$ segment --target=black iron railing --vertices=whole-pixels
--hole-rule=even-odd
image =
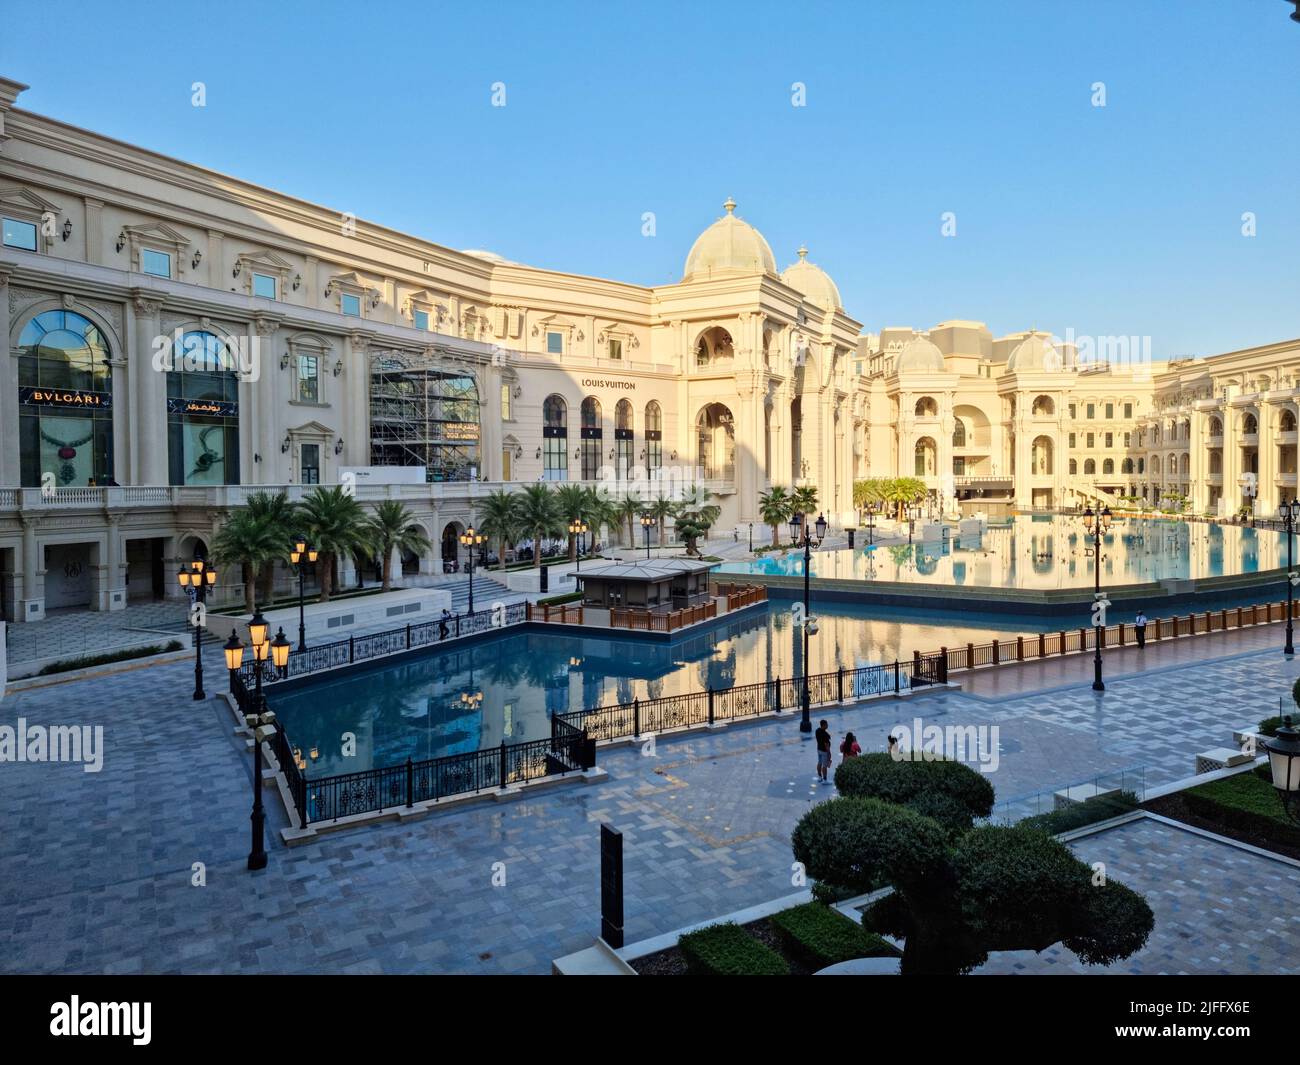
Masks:
[[[720,689],[712,689],[652,699],[633,701],[558,715],[553,720],[588,733],[594,740],[609,740],[744,719],[766,713],[800,709],[803,696],[803,677],[791,677]],[[808,676],[809,706],[822,706],[896,694],[919,687],[947,682],[947,663],[942,655],[916,656],[913,661],[856,668]]]
[[[291,679],[415,649],[433,646],[448,640],[522,623],[526,620],[526,602],[506,606],[500,610],[492,609],[423,622],[385,631],[356,636],[291,652],[285,669],[269,683]],[[246,661],[239,671],[246,685],[252,685],[254,665]]]

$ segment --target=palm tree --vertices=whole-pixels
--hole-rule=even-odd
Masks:
[[[423,554],[432,547],[423,527],[415,521],[413,514],[401,501],[392,499],[379,502],[367,528],[370,545],[380,555],[382,576],[382,591],[387,592],[391,587],[392,556],[394,551]]]
[[[662,546],[665,541],[665,527],[666,519],[674,514],[674,503],[662,494],[647,505],[647,512],[656,518],[657,522],[658,543]]]
[[[602,489],[591,489],[589,522],[593,530],[598,530],[603,526],[613,529],[620,525],[620,505],[608,492]]]
[[[327,487],[320,486],[314,489],[302,499],[299,512],[303,531],[319,552],[320,602],[329,602],[333,581],[333,565],[339,556],[354,555],[368,546],[370,523],[356,498],[341,486]]]
[[[772,547],[777,548],[780,544],[780,526],[790,518],[794,512],[794,500],[781,485],[777,485],[759,496],[759,514],[764,523],[770,527],[772,534]]]
[[[275,559],[283,556],[282,543],[285,534],[249,509],[240,509],[227,519],[214,537],[212,547],[214,561],[220,564],[240,564],[242,571],[246,610],[250,615],[256,611],[257,576],[260,568],[265,565],[268,569]]]
[[[590,510],[590,489],[583,484],[571,482],[559,486],[554,495],[559,515],[564,521],[568,539],[568,559],[572,563],[576,558],[577,535],[568,528],[574,521],[587,520]]]
[[[261,602],[268,603],[273,599],[274,564],[277,559],[287,558],[292,538],[297,534],[296,524],[298,511],[297,504],[290,501],[286,492],[282,490],[275,493],[260,491],[251,494],[246,501],[248,512],[261,521],[278,537],[280,548],[275,557],[267,560],[261,571]]]
[[[628,492],[618,504],[618,511],[620,518],[620,523],[625,522],[629,537],[629,546],[636,548],[636,529],[639,517],[645,511],[645,504],[636,492]]]
[[[478,504],[478,513],[480,529],[485,535],[497,541],[499,562],[498,568],[503,571],[506,567],[507,547],[516,540],[523,528],[519,515],[518,497],[504,490],[495,490]]]
[[[812,485],[803,485],[795,488],[792,497],[792,513],[799,513],[810,516],[817,512],[818,498],[818,492],[816,487]]]
[[[678,535],[686,544],[686,554],[700,556],[700,552],[697,545],[698,538],[706,537],[709,530],[721,514],[720,507],[710,502],[712,493],[697,484],[686,493],[675,509],[675,525]]]
[[[555,495],[544,483],[528,484],[517,497],[518,517],[521,527],[531,533],[534,541],[534,555],[536,567],[541,568],[542,542],[546,537],[559,534],[565,530],[565,523],[559,512]]]

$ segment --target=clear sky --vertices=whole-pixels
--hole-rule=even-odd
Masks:
[[[1058,333],[1150,336],[1156,358],[1206,354],[1300,336],[1300,29],[1281,0],[861,0],[853,3],[462,4],[410,3],[29,3],[1,0],[0,73],[32,85],[20,106],[457,248],[483,248],[537,266],[649,284],[678,280],[689,245],[733,195],[740,215],[763,231],[783,268],[802,242],[838,283],[847,310],[869,330],[961,318],[985,320],[996,334],[1034,326]],[[206,107],[190,106],[192,82],[206,83]],[[940,235],[944,212],[956,214],[956,237]],[[642,213],[655,212],[656,236],[642,237]],[[492,107],[492,83],[505,83],[506,107]],[[1257,236],[1242,236],[1242,213],[1254,212]],[[793,83],[806,85],[806,107],[791,106]],[[1093,83],[1105,83],[1106,107],[1093,107]]]

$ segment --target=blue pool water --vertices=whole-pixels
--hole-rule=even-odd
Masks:
[[[787,602],[777,601],[738,620],[672,643],[522,633],[288,689],[277,688],[271,701],[295,744],[320,755],[308,772],[314,777],[457,753],[550,736],[550,715],[594,706],[792,676],[803,672],[800,630],[793,623]],[[940,617],[935,613],[846,604],[815,605],[820,631],[809,643],[813,673],[886,662],[967,642],[986,642],[992,634],[1037,632],[1044,620],[968,613]],[[355,736],[356,755],[345,758],[341,752],[345,732]],[[481,694],[481,703],[461,698]]]
[[[1046,590],[1089,587],[1094,583],[1093,560],[1078,517],[1019,515],[1004,525],[990,525],[980,536],[958,536],[943,543],[879,546],[814,553],[811,564],[812,577],[926,584]],[[1103,540],[1102,579],[1108,586],[1253,573],[1286,565],[1286,535],[1276,531],[1180,521],[1119,518]],[[724,563],[721,572],[803,576],[803,552],[794,550],[747,562]]]

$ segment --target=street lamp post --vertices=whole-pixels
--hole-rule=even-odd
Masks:
[[[575,537],[576,549],[576,568],[580,572],[580,565],[585,543],[585,535],[589,530],[589,525],[583,519],[574,519],[569,523],[568,530]]]
[[[203,686],[201,651],[208,589],[215,585],[217,578],[217,570],[208,564],[201,550],[196,548],[193,560],[186,566],[182,566],[178,574],[178,581],[181,587],[193,593],[191,616],[195,631],[195,688],[192,698],[197,701],[206,698]]]
[[[245,722],[253,732],[253,805],[251,815],[251,845],[247,863],[248,870],[264,869],[268,863],[265,845],[265,811],[262,796],[261,765],[261,744],[275,735],[275,714],[267,708],[262,689],[263,674],[268,669],[282,670],[286,667],[291,646],[281,627],[274,640],[267,640],[269,626],[258,610],[248,625],[252,644],[255,691],[250,712],[245,713]],[[244,647],[234,629],[224,648],[227,668],[232,674],[241,668]]]
[[[749,553],[753,554],[753,522],[748,522],[749,544]]]
[[[317,550],[309,544],[303,536],[295,536],[290,556],[291,562],[295,566],[298,582],[300,617],[298,651],[306,651],[305,626],[305,579],[307,562],[316,563],[318,555]]]
[[[827,524],[824,515],[820,515],[815,524],[815,533],[802,513],[795,513],[789,522],[794,542],[798,545],[801,539],[804,552],[803,574],[804,578],[803,603],[804,612],[803,635],[803,662],[801,692],[801,716],[799,732],[810,733],[812,729],[810,713],[809,660],[809,638],[817,632],[816,620],[810,614],[810,573],[811,551],[815,538],[816,546],[820,545],[826,534]]]
[[[471,524],[459,538],[459,543],[468,549],[469,557],[469,582],[468,615],[474,615],[474,573],[475,555],[479,547],[484,542],[485,537],[474,529]]]
[[[642,514],[640,520],[644,533],[647,560],[650,560],[650,530],[656,519],[651,514]]]
[[[1284,523],[1287,536],[1288,556],[1287,579],[1287,610],[1284,655],[1294,656],[1293,633],[1293,568],[1294,564],[1293,551],[1293,542],[1296,525],[1300,517],[1300,498],[1288,504],[1284,500],[1279,508],[1279,518]]]
[[[874,545],[874,530],[878,505],[875,501],[867,503],[867,526],[869,538],[869,545]]]
[[[1094,590],[1094,603],[1100,603],[1102,598],[1100,584],[1102,536],[1110,530],[1112,517],[1108,506],[1103,506],[1095,515],[1089,505],[1082,517],[1086,536],[1092,539],[1093,545],[1095,583]],[[1104,632],[1104,610],[1094,609],[1094,640],[1095,646],[1093,691],[1105,691],[1103,679],[1102,647]]]
[[[1263,745],[1269,757],[1270,771],[1273,785],[1278,792],[1285,814],[1300,824],[1300,804],[1293,809],[1293,805],[1300,796],[1300,730],[1294,727],[1291,716],[1286,716],[1274,736],[1265,740]]]

